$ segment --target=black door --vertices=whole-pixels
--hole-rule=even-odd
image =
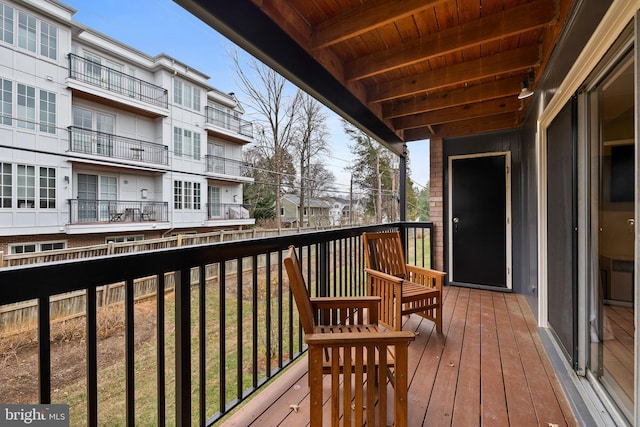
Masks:
[[[502,154],[480,157],[451,159],[451,203],[452,281],[456,283],[500,287],[507,287],[507,200],[506,169],[507,155]]]

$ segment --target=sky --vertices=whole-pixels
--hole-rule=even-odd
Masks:
[[[211,77],[208,84],[224,92],[234,92],[242,104],[243,98],[241,87],[236,78],[229,52],[238,49],[241,58],[248,58],[248,54],[238,48],[230,41],[202,22],[171,0],[60,0],[77,11],[74,20],[151,56],[164,53]],[[330,145],[331,153],[325,158],[325,165],[336,175],[336,190],[348,192],[350,175],[344,170],[352,156],[348,148],[350,141],[343,131],[340,116],[327,109]],[[407,144],[409,153],[410,175],[415,185],[421,190],[429,180],[429,144],[427,140]]]

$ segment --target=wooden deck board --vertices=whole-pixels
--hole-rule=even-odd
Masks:
[[[444,287],[443,334],[436,334],[433,323],[416,315],[405,317],[403,329],[417,331],[416,340],[409,345],[409,403],[408,426],[547,426],[551,423],[561,426],[576,426],[575,420],[539,338],[534,318],[524,297],[512,294],[453,287]],[[221,425],[266,427],[277,426],[304,426],[309,424],[309,391],[306,372],[307,357],[300,361]],[[329,376],[325,376],[325,395],[330,389]],[[387,403],[389,423],[393,415],[393,407]],[[325,408],[330,406],[329,398],[325,397]],[[289,405],[299,405],[296,412]],[[327,412],[324,420],[330,420]]]
[[[480,365],[481,351],[480,347],[481,341],[481,314],[480,301],[478,295],[480,291],[476,290],[470,290],[470,297],[465,326],[464,340],[461,353],[458,381],[455,394],[455,400],[452,425],[474,427],[480,425],[480,406],[481,398],[480,393],[481,385]]]

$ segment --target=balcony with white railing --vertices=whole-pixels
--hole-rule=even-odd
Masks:
[[[212,134],[230,139],[240,143],[249,143],[253,141],[253,123],[242,119],[226,112],[214,105],[207,105],[205,109],[206,118],[205,129]]]
[[[140,163],[156,165],[168,165],[168,147],[164,145],[155,143],[82,128],[74,126],[68,127],[69,135],[69,152],[85,155],[90,158],[101,157],[129,161],[136,164]]]
[[[105,224],[120,225],[130,223],[168,222],[168,202],[144,201],[108,200],[68,199],[69,207],[69,224]]]
[[[165,117],[169,115],[168,104],[168,90],[164,88],[93,61],[73,54],[69,54],[69,75],[67,81],[68,87],[72,89],[76,95],[101,102],[117,103],[119,108],[139,112],[155,117]]]
[[[253,168],[252,164],[238,160],[212,155],[205,155],[205,159],[206,165],[205,170],[208,175],[214,178],[237,182],[253,182],[252,173]]]

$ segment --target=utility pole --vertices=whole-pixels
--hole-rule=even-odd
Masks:
[[[349,210],[349,225],[351,226],[353,223],[353,174],[351,174],[350,181],[350,191]]]

